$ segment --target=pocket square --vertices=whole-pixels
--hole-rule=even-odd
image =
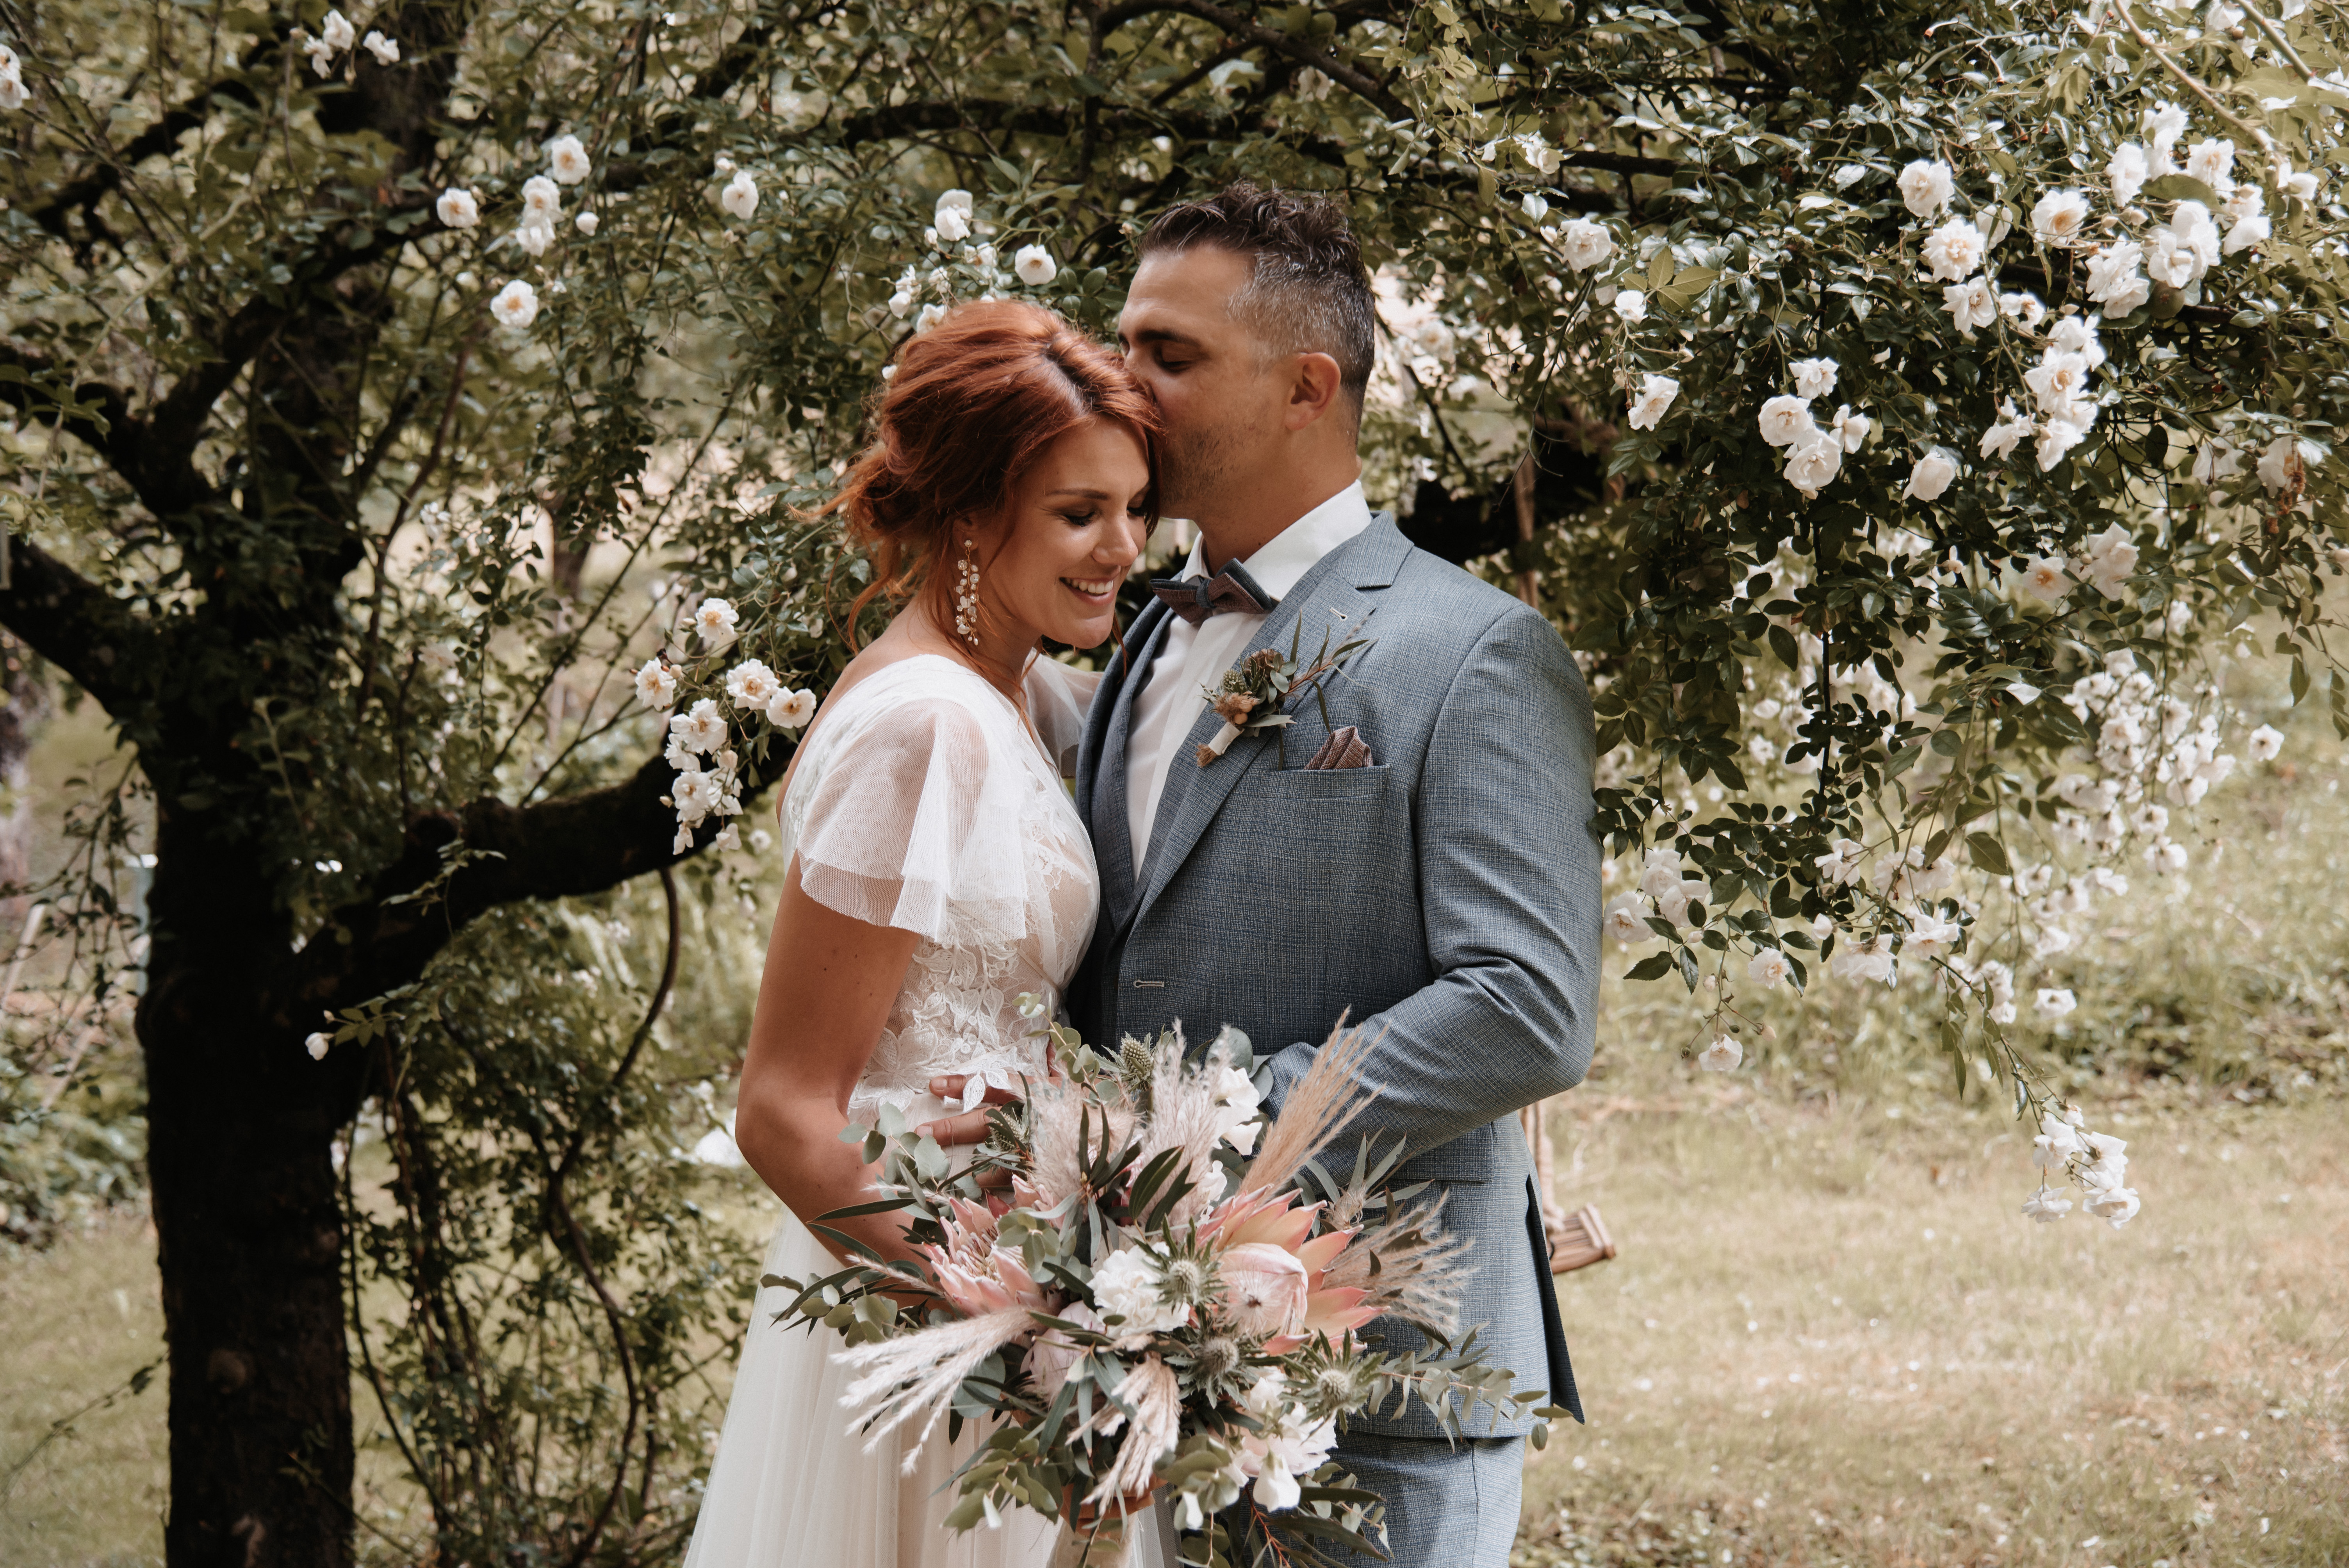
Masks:
[[[1372,764],[1371,748],[1361,738],[1357,726],[1347,726],[1331,733],[1306,766],[1306,770],[1328,770],[1363,768]]]

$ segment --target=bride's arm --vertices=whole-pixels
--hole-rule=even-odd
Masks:
[[[841,1142],[850,1096],[881,1033],[919,938],[912,932],[867,923],[827,908],[802,892],[794,866],[774,923],[742,1075],[736,1125],[736,1140],[749,1164],[804,1223],[828,1212],[874,1200],[873,1168],[863,1162],[861,1147]],[[889,1257],[910,1257],[899,1217],[884,1212],[827,1222]]]

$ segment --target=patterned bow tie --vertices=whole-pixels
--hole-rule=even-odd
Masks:
[[[1175,579],[1151,579],[1150,592],[1189,624],[1195,626],[1213,615],[1225,613],[1265,614],[1278,607],[1278,600],[1264,591],[1236,561],[1211,578],[1200,573]]]

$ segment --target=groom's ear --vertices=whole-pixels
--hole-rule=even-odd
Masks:
[[[1335,357],[1324,353],[1308,352],[1294,356],[1291,385],[1285,411],[1284,425],[1290,431],[1300,431],[1333,414],[1342,396],[1342,375]]]

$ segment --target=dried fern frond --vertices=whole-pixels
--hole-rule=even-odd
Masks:
[[[1361,1288],[1369,1292],[1363,1302],[1385,1315],[1401,1318],[1450,1338],[1457,1330],[1459,1300],[1469,1272],[1463,1261],[1474,1243],[1470,1238],[1440,1231],[1436,1224],[1449,1194],[1441,1192],[1432,1201],[1405,1211],[1391,1204],[1386,1218],[1360,1234],[1324,1274],[1319,1286]]]
[[[846,1390],[840,1402],[843,1408],[872,1408],[866,1419],[874,1422],[864,1451],[873,1452],[886,1434],[926,1407],[929,1418],[904,1457],[902,1470],[910,1475],[922,1449],[949,1407],[956,1389],[979,1365],[1033,1325],[1033,1315],[1023,1307],[947,1322],[903,1337],[885,1340],[834,1354],[834,1362],[851,1369],[867,1369]]]
[[[1116,1389],[1117,1398],[1132,1410],[1129,1429],[1115,1461],[1100,1477],[1085,1501],[1095,1506],[1139,1493],[1150,1484],[1157,1460],[1175,1448],[1180,1440],[1181,1393],[1175,1375],[1154,1353],[1130,1369]]]

